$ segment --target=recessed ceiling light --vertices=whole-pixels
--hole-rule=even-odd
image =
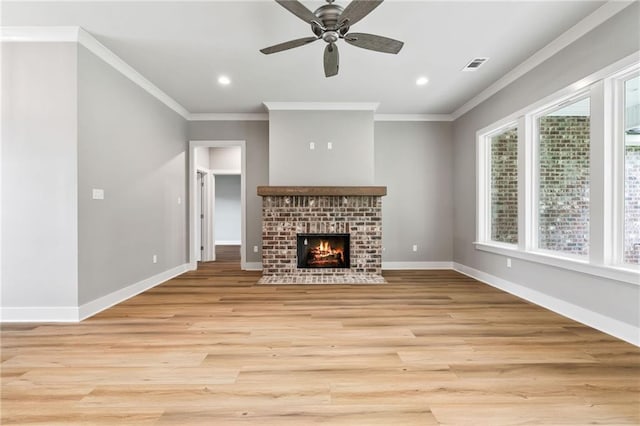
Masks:
[[[231,82],[230,78],[226,76],[223,75],[218,78],[218,83],[225,86],[230,84]]]
[[[421,86],[423,86],[427,84],[428,82],[429,81],[427,77],[419,77],[416,81],[416,85]]]

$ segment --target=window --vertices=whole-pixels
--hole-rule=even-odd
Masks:
[[[477,132],[476,170],[477,176],[476,249],[640,285],[640,64],[635,57],[630,56],[500,120]]]
[[[623,116],[624,126],[624,206],[624,240],[623,263],[640,265],[640,90],[640,75],[624,80],[624,112]]]
[[[490,196],[491,240],[493,241],[511,244],[517,244],[518,240],[518,166],[517,162],[518,144],[518,134],[517,127],[511,127],[490,137]]]
[[[573,255],[587,256],[589,251],[589,202],[590,146],[590,101],[588,97],[558,107],[537,118],[538,142],[537,146],[538,158],[538,209],[537,213],[538,223],[537,247],[541,249],[555,251]]]

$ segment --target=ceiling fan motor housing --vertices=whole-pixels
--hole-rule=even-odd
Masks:
[[[323,5],[314,11],[314,15],[318,17],[319,21],[324,28],[324,30],[316,25],[312,25],[312,29],[317,36],[321,36],[327,41],[322,34],[326,31],[336,32],[338,25],[338,20],[343,11],[343,7],[332,3]]]
[[[327,3],[312,11],[297,0],[274,0],[279,4],[300,19],[311,25],[314,36],[310,37],[304,37],[277,44],[260,50],[265,55],[303,46],[321,39],[327,43],[324,52],[324,68],[326,77],[337,75],[339,58],[337,42],[342,39],[349,44],[364,49],[387,53],[397,54],[403,46],[403,42],[374,34],[362,33],[349,33],[350,27],[361,20],[382,3],[384,0],[351,0],[345,8],[334,3],[334,0],[326,0]]]

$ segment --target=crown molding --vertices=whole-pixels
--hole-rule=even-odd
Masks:
[[[0,28],[0,41],[5,42],[78,42],[80,27],[74,26],[52,26],[44,27],[32,26],[16,27],[6,26]]]
[[[186,119],[188,118],[189,112],[180,104],[155,85],[104,45],[83,29],[79,27],[79,35],[78,42],[86,48],[150,94],[163,103],[168,107]]]
[[[374,114],[374,121],[396,121],[405,122],[409,121],[424,122],[444,122],[453,121],[453,117],[449,114]]]
[[[51,26],[47,27],[0,27],[0,40],[4,42],[75,42],[83,46],[161,102],[184,118],[188,118],[189,112],[181,105],[106,47],[89,33],[80,27],[60,27]]]
[[[347,110],[370,111],[375,111],[378,107],[380,103],[350,102],[263,102],[264,106],[270,111],[275,110],[294,110],[298,111],[303,110],[330,110],[343,111]]]
[[[269,118],[267,113],[190,113],[187,118],[190,121],[268,121]]]
[[[454,121],[507,86],[562,50],[569,45],[574,42],[624,9],[634,3],[634,1],[626,0],[622,1],[618,0],[613,0],[606,3],[548,44],[529,58],[517,66],[484,90],[450,114]]]
[[[268,121],[269,117],[267,113],[190,113],[187,117],[187,121]],[[374,114],[374,121],[397,122],[406,122],[410,121],[419,122],[449,122],[454,120],[450,114]],[[290,110],[296,110],[294,107]]]

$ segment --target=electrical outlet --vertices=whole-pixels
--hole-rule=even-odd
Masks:
[[[310,142],[309,144],[309,148],[310,150],[314,150],[315,148],[315,144],[314,142]]]
[[[258,247],[259,246],[255,245],[253,247],[253,252],[256,253],[258,252]]]
[[[157,262],[157,255],[154,254],[152,258],[152,261],[155,265]]]
[[[413,252],[417,252],[418,246],[414,244],[412,248]]]
[[[328,150],[332,150],[332,142],[328,142],[327,144],[327,148]]]
[[[507,258],[506,261],[507,267],[509,268],[513,267],[512,266],[511,258]]]
[[[182,203],[182,198],[179,196],[177,200],[178,205],[181,205]]]

